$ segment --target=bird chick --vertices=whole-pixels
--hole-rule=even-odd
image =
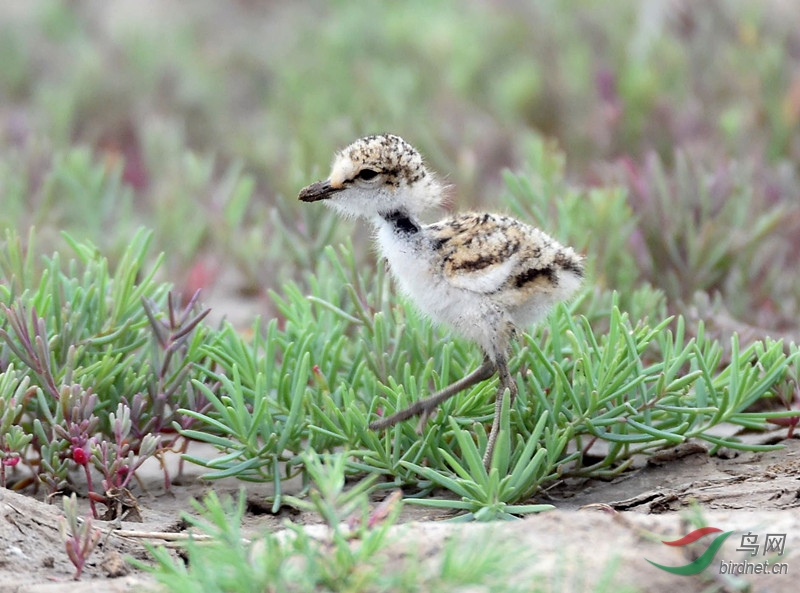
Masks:
[[[418,219],[424,212],[441,205],[444,199],[442,186],[425,166],[419,153],[399,136],[386,134],[363,137],[335,155],[329,178],[302,189],[298,199],[307,202],[324,200],[339,213],[348,218],[363,217],[373,225],[378,246],[400,288],[434,322],[446,324],[462,336],[477,343],[484,353],[484,361],[478,369],[430,397],[420,400],[393,415],[373,422],[369,428],[382,429],[419,414],[425,419],[442,401],[498,373],[499,383],[495,405],[495,416],[484,456],[484,464],[489,468],[499,428],[500,409],[504,390],[508,388],[513,399],[518,389],[507,367],[510,345],[516,330],[541,320],[554,305],[571,297],[580,286],[583,276],[583,260],[573,249],[563,246],[540,230],[510,217],[489,213],[465,213],[430,224],[422,224]]]

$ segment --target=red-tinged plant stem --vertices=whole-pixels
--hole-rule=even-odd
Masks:
[[[95,492],[94,491],[90,468],[88,463],[83,465],[85,472],[88,488],[90,508],[91,508],[92,514],[95,519],[99,518],[96,507],[94,498],[91,494]]]

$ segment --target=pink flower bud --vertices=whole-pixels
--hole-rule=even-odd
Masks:
[[[88,464],[90,456],[89,452],[86,448],[74,447],[72,453],[72,457],[75,462],[80,465],[84,466]]]

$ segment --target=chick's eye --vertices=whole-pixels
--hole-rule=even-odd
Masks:
[[[361,180],[369,181],[372,180],[380,174],[377,171],[369,169],[363,169],[358,173],[357,178]]]

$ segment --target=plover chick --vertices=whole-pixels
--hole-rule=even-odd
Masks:
[[[484,464],[489,467],[498,432],[502,399],[505,389],[509,390],[512,401],[518,390],[508,368],[510,343],[518,327],[525,327],[543,318],[553,305],[572,296],[580,285],[583,275],[583,260],[573,249],[563,246],[540,230],[509,217],[490,213],[465,213],[430,224],[422,224],[418,218],[427,210],[440,206],[444,199],[442,186],[425,166],[419,153],[400,137],[387,134],[369,136],[358,140],[335,155],[330,176],[303,189],[298,196],[301,201],[312,202],[322,200],[346,217],[364,217],[374,226],[376,241],[397,283],[416,305],[435,322],[448,325],[460,335],[477,343],[484,353],[483,363],[473,372],[433,395],[370,425],[371,429],[380,430],[416,415],[426,418],[442,402],[459,392],[498,373],[499,383],[495,404],[495,414],[484,457]]]

